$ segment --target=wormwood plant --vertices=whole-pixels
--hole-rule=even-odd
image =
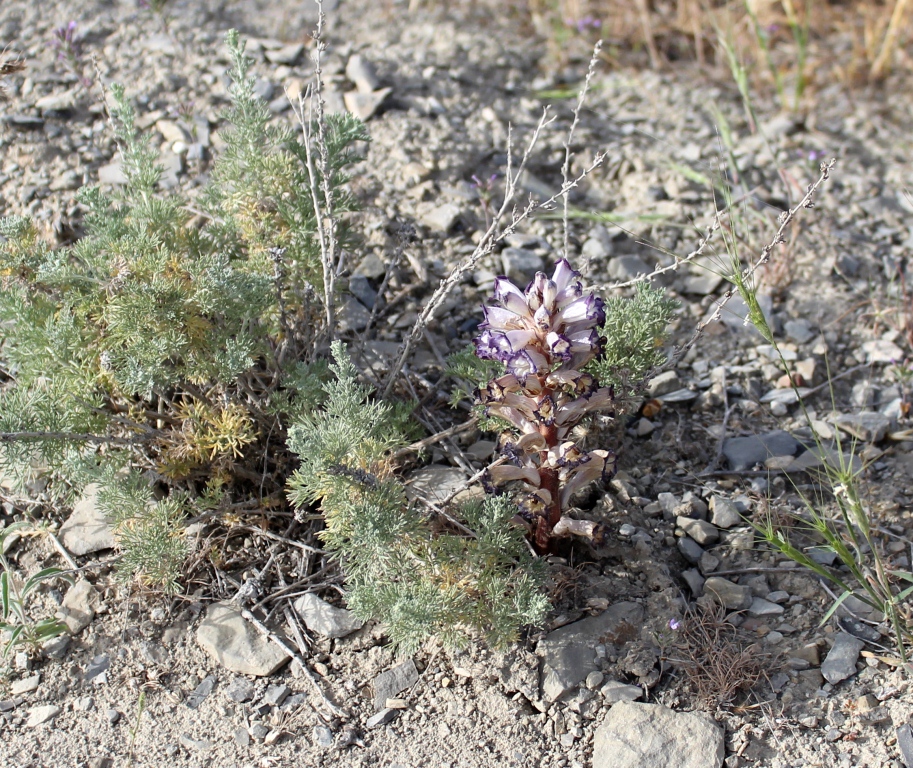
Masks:
[[[312,183],[332,190],[336,215],[352,210],[355,202],[345,189],[346,169],[359,159],[353,147],[368,138],[361,123],[351,116],[326,116],[320,162],[309,162],[307,142],[290,129],[272,126],[267,106],[255,95],[243,44],[233,31],[226,37],[233,65],[225,151],[214,161],[209,188],[194,206],[180,196],[156,193],[161,171],[148,140],[135,129],[134,112],[122,87],[112,87],[111,120],[120,149],[126,185],[111,196],[94,187],[80,190],[87,234],[73,246],[52,250],[30,218],[10,217],[0,220],[0,321],[5,329],[0,361],[0,469],[22,495],[38,489],[49,503],[70,500],[91,482],[100,483],[99,504],[110,516],[123,556],[122,568],[145,585],[174,591],[184,553],[181,522],[189,511],[217,511],[229,505],[266,508],[280,500],[289,456],[283,448],[287,418],[308,407],[322,370],[319,349],[326,337],[324,275]],[[348,245],[350,234],[341,224],[335,231],[341,247]]]
[[[504,497],[466,502],[440,520],[429,518],[424,509],[407,497],[403,484],[395,476],[391,453],[406,443],[404,414],[391,405],[371,398],[369,389],[357,383],[356,371],[341,342],[333,343],[333,379],[322,385],[326,403],[290,428],[289,445],[302,461],[289,483],[291,501],[301,511],[319,503],[327,526],[321,536],[328,550],[341,561],[347,576],[348,606],[360,619],[383,617],[394,645],[403,653],[413,653],[424,640],[434,635],[450,646],[465,644],[468,630],[482,631],[492,645],[501,646],[515,638],[523,625],[541,623],[549,604],[540,590],[543,575],[542,562],[532,558],[524,544],[523,529],[511,522],[517,508]]]

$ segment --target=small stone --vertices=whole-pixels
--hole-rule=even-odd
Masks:
[[[64,547],[73,555],[80,556],[115,547],[115,539],[105,516],[97,507],[98,484],[92,483],[84,488],[82,497],[75,505],[71,514],[60,529],[59,538]]]
[[[614,680],[608,680],[602,687],[600,691],[604,701],[607,705],[611,705],[621,701],[635,701],[643,696],[643,689],[638,686],[630,685]]]
[[[12,114],[4,117],[3,121],[17,130],[40,130],[44,128],[45,122],[43,118],[22,114]]]
[[[23,698],[17,697],[12,699],[0,700],[0,713],[8,712],[11,711],[23,703]]]
[[[127,182],[127,178],[124,172],[122,163],[118,160],[117,161],[104,165],[98,168],[98,180],[99,184],[112,186],[123,185]]]
[[[291,65],[295,64],[300,57],[304,49],[303,43],[294,43],[270,50],[268,49],[264,51],[264,55],[267,60],[274,64],[278,64]]]
[[[758,464],[762,464],[771,456],[794,456],[799,447],[799,443],[790,435],[783,431],[777,431],[761,435],[726,439],[723,444],[723,453],[727,460],[730,469],[736,471],[749,469]]]
[[[23,679],[13,681],[10,685],[10,693],[14,696],[18,696],[35,691],[39,686],[41,678],[41,674],[35,674]]]
[[[206,612],[206,616],[197,629],[196,638],[199,645],[223,666],[233,672],[255,676],[267,676],[272,674],[288,661],[288,655],[259,633],[250,623],[245,620],[236,606],[223,602],[210,605]]]
[[[398,715],[398,710],[391,708],[384,708],[366,720],[366,728],[371,729],[384,725],[392,721]]]
[[[106,673],[110,666],[110,657],[106,654],[102,654],[94,657],[88,665],[83,675],[83,680],[86,682],[98,678]]]
[[[848,678],[856,673],[856,663],[864,646],[864,642],[844,632],[838,633],[833,646],[828,653],[821,667],[821,673],[829,683],[836,684]]]
[[[794,650],[789,653],[790,657],[805,661],[811,666],[818,666],[820,663],[820,654],[818,646],[815,644],[808,644],[800,648]]]
[[[245,728],[239,728],[234,729],[232,733],[232,737],[236,744],[241,747],[244,748],[248,747],[250,743],[250,732]]]
[[[908,768],[913,768],[913,730],[909,724],[904,724],[896,730],[897,744],[904,762]]]
[[[337,638],[344,637],[359,629],[363,626],[363,622],[356,618],[349,610],[333,606],[312,593],[308,593],[297,599],[292,606],[302,619],[309,630],[327,638]]]
[[[863,343],[862,350],[866,355],[866,364],[881,363],[893,363],[904,359],[905,353],[898,345],[893,342],[884,340],[876,340]]]
[[[530,281],[535,274],[543,269],[543,258],[539,254],[525,249],[509,247],[504,249],[501,254],[501,260],[503,273],[517,283],[524,284]]]
[[[638,437],[645,437],[651,434],[655,430],[655,426],[653,422],[646,418],[640,418],[635,428],[635,431]]]
[[[723,730],[704,714],[676,712],[661,705],[620,701],[612,706],[604,721],[595,731],[593,743],[592,768],[643,768],[657,766],[674,766],[678,768],[718,768],[722,766],[725,750]]]
[[[213,675],[207,675],[200,683],[191,694],[187,697],[186,706],[192,709],[198,708],[202,702],[211,694],[217,678]]]
[[[106,711],[106,718],[110,725],[114,725],[120,720],[121,714],[118,710],[111,708]]]
[[[291,693],[291,689],[286,685],[280,683],[275,685],[270,685],[266,690],[260,703],[278,707],[286,700]]]
[[[364,93],[372,93],[378,89],[380,82],[377,76],[375,67],[359,54],[355,54],[349,57],[346,67],[345,72],[346,77],[354,84],[359,92]]]
[[[446,233],[452,229],[460,218],[461,214],[461,208],[457,205],[453,203],[444,203],[444,204],[434,207],[424,213],[421,217],[421,222],[431,230]]]
[[[344,94],[344,101],[346,109],[352,114],[361,120],[366,121],[372,117],[380,107],[392,90],[391,88],[384,88],[372,93],[348,92]]]
[[[85,712],[90,711],[94,706],[94,700],[90,695],[77,698],[73,705],[75,710]]]
[[[619,536],[626,538],[630,538],[637,533],[637,528],[630,524],[626,523],[621,525],[619,529]]]
[[[757,618],[783,615],[784,611],[783,606],[755,596],[747,610],[748,615]]]
[[[703,546],[709,546],[719,541],[720,536],[717,528],[712,524],[703,520],[697,520],[687,517],[676,517],[676,525],[699,544]]]
[[[332,730],[326,726],[319,725],[314,727],[313,732],[313,741],[319,746],[325,748],[331,748],[334,744],[334,736]]]
[[[415,684],[419,678],[418,672],[412,659],[408,660],[386,671],[375,677],[373,684],[375,695],[374,701],[376,710],[384,709],[386,699],[395,697],[399,693]]]
[[[753,598],[750,587],[736,584],[722,577],[714,576],[707,579],[704,585],[704,592],[713,596],[719,604],[728,609],[737,611],[746,609],[752,604]]]
[[[697,564],[705,553],[702,547],[689,537],[685,536],[678,539],[677,544],[679,551],[686,560],[692,564]]]
[[[211,741],[204,739],[195,739],[186,734],[182,734],[179,738],[180,744],[190,751],[198,751],[202,752],[211,750],[213,745]]]
[[[466,449],[466,453],[473,458],[481,462],[489,461],[498,445],[493,441],[487,440],[478,440]]]
[[[662,402],[668,404],[689,402],[698,398],[698,393],[690,389],[685,388],[666,394],[661,398]]]
[[[720,564],[721,560],[709,552],[704,552],[699,561],[698,565],[701,572],[706,575],[716,570]]]
[[[35,103],[35,108],[44,113],[50,113],[55,112],[59,113],[71,111],[76,105],[76,97],[74,91],[67,91],[62,93],[48,95],[38,99]]]
[[[623,255],[612,258],[608,263],[607,268],[608,275],[611,280],[620,281],[628,281],[652,272],[652,268],[640,257],[633,255]]]
[[[882,413],[876,412],[863,412],[854,414],[841,414],[834,422],[838,428],[854,437],[867,442],[878,442],[884,438],[891,424],[890,419]]]
[[[57,616],[62,619],[71,634],[76,635],[88,626],[94,617],[100,597],[96,589],[85,579],[79,579],[67,592],[60,608],[57,612]]]
[[[741,514],[733,501],[720,496],[712,496],[710,502],[709,506],[712,513],[711,522],[718,528],[728,529],[740,524],[743,520]]]
[[[839,729],[835,728],[829,728],[825,733],[824,740],[831,743],[837,741],[842,738],[843,734]]]
[[[462,469],[443,465],[431,465],[409,473],[407,480],[406,495],[411,500],[419,498],[425,498],[438,503],[442,502],[454,492],[465,486],[467,478]]]
[[[230,700],[239,703],[243,703],[249,701],[253,698],[255,690],[255,686],[253,682],[243,677],[236,677],[224,691],[224,695]]]
[[[649,397],[656,398],[675,391],[681,388],[681,381],[677,372],[670,370],[662,373],[649,381],[647,385],[647,393]]]
[[[603,673],[597,670],[588,674],[585,680],[585,684],[588,689],[593,690],[599,687],[603,683],[604,679]]]
[[[804,344],[812,340],[816,335],[815,331],[810,322],[804,319],[788,320],[784,323],[783,328],[787,338],[800,344]]]
[[[867,713],[877,708],[880,704],[877,698],[871,694],[867,694],[857,698],[855,703],[856,705],[856,711],[860,713]]]
[[[155,124],[155,128],[170,145],[180,141],[186,144],[192,140],[191,135],[175,121],[164,119],[160,119]]]
[[[50,721],[54,719],[62,711],[61,707],[54,705],[42,705],[31,709],[26,723],[26,727],[35,727]]]

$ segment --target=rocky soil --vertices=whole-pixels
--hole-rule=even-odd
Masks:
[[[749,521],[787,523],[814,489],[809,471],[820,463],[811,429],[831,454],[852,449],[862,463],[871,512],[897,568],[910,568],[913,447],[904,381],[892,372],[911,352],[903,324],[909,300],[902,277],[911,243],[910,101],[889,96],[910,86],[902,80],[872,92],[817,82],[808,112],[791,116],[759,98],[760,131],[752,134],[736,91],[725,79],[685,67],[661,73],[628,69],[597,73],[574,143],[577,172],[598,149],[609,156],[572,196],[574,209],[608,215],[572,218],[570,244],[594,285],[622,281],[673,263],[696,247],[716,204],[709,180],[724,161],[740,210],[738,237],[750,262],[775,230],[778,211],[801,198],[824,156],[839,159],[832,178],[761,274],[761,300],[782,347],[806,387],[807,421],[769,345],[744,322],[745,307],[734,299],[677,367],[651,383],[649,407],[592,436],[619,450],[621,472],[588,503],[616,534],[603,550],[574,549],[550,562],[554,615],[509,652],[448,653],[432,645],[413,659],[394,659],[380,627],[353,622],[333,589],[287,602],[306,627],[304,670],[293,638],[281,649],[241,613],[232,584],[195,585],[183,599],[162,604],[126,594],[110,575],[111,536],[88,494],[74,510],[59,510],[57,537],[82,567],[75,587],[42,592],[35,613],[60,611],[73,635],[52,642],[38,661],[16,655],[0,688],[0,753],[6,766],[420,766],[455,768],[490,766],[913,766],[909,673],[896,664],[884,620],[850,598],[823,627],[820,620],[835,599],[816,578],[760,546]],[[473,247],[486,223],[483,184],[504,170],[508,130],[522,146],[548,103],[560,119],[544,132],[523,184],[540,198],[557,191],[569,113],[587,61],[548,62],[542,46],[484,10],[422,9],[408,13],[404,2],[329,1],[328,104],[367,118],[373,144],[353,184],[365,208],[359,219],[366,247],[352,278],[344,316],[353,340],[378,367],[412,323],[437,281]],[[0,41],[24,57],[29,68],[9,81],[10,100],[0,104],[0,212],[33,214],[61,244],[79,234],[81,214],[74,191],[84,183],[118,184],[121,175],[89,53],[105,81],[120,81],[135,101],[143,127],[156,133],[167,172],[162,191],[199,188],[219,147],[220,113],[227,101],[224,31],[235,26],[249,39],[260,91],[279,121],[293,121],[288,99],[308,82],[307,33],[314,25],[311,2],[175,0],[167,27],[131,0],[5,0],[0,10]],[[458,288],[412,364],[417,384],[449,398],[439,359],[467,344],[495,274],[525,279],[554,260],[563,243],[560,221],[538,217]],[[657,278],[681,304],[672,339],[682,343],[726,291],[722,241],[703,258]],[[431,455],[432,467],[413,467],[413,478],[442,494],[489,458],[493,445],[478,431]],[[23,572],[63,562],[47,539],[18,540],[8,554]],[[419,233],[383,297],[376,295],[400,226],[413,223]],[[68,69],[49,44],[55,29],[75,19],[84,55]],[[375,301],[383,308],[376,329],[361,335]],[[264,626],[291,634],[280,609]],[[721,146],[720,114],[732,129],[731,146]],[[700,673],[715,664],[727,673],[714,682]],[[318,690],[340,708],[329,717]],[[21,513],[6,505],[5,522]]]

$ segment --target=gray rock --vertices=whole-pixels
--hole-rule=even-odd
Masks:
[[[868,364],[879,363],[892,363],[904,359],[904,352],[898,345],[893,342],[884,340],[867,341],[862,344],[862,349],[866,354]]]
[[[192,138],[188,132],[175,121],[166,119],[160,119],[155,124],[156,130],[162,135],[166,142],[170,144],[180,141],[186,144],[191,142]]]
[[[459,468],[442,465],[431,465],[411,472],[408,476],[408,482],[406,490],[407,495],[410,499],[425,498],[435,502],[441,502],[458,489],[465,485],[467,478],[464,472]]]
[[[384,708],[368,719],[365,724],[367,729],[372,729],[391,722],[398,715],[398,710],[393,708]]]
[[[110,725],[115,725],[119,721],[121,717],[121,713],[117,710],[113,708],[109,708],[106,712],[106,718]]]
[[[250,701],[253,697],[255,690],[255,686],[253,682],[243,677],[236,677],[224,691],[224,695],[232,701],[239,703]]]
[[[66,91],[66,92],[48,95],[38,99],[35,103],[35,107],[43,113],[56,112],[66,112],[73,109],[76,104],[76,94],[72,91]]]
[[[115,539],[106,518],[97,505],[98,484],[93,483],[85,487],[82,497],[76,504],[67,520],[61,527],[59,535],[60,541],[68,551],[77,556],[94,553],[101,550],[115,548]]]
[[[297,62],[304,50],[304,45],[301,43],[294,43],[271,50],[265,50],[264,55],[267,60],[272,63],[277,64],[293,65]]]
[[[9,687],[10,694],[14,696],[19,696],[23,694],[32,692],[36,690],[40,684],[41,674],[35,674],[28,677],[18,680],[12,682]]]
[[[853,385],[851,392],[851,401],[852,405],[862,409],[866,408],[871,409],[875,404],[878,392],[878,388],[869,381],[860,381]]]
[[[614,680],[610,680],[603,685],[600,692],[606,704],[611,705],[621,701],[634,701],[642,697],[643,693],[643,689],[638,686],[630,685]]]
[[[688,586],[691,592],[694,597],[700,597],[703,593],[705,580],[701,573],[696,569],[687,569],[682,572],[681,576]]]
[[[609,278],[616,281],[626,281],[634,279],[639,276],[649,274],[654,270],[643,260],[639,257],[634,255],[622,255],[611,259],[608,263],[607,270]]]
[[[647,385],[647,392],[650,397],[661,397],[682,388],[681,387],[681,381],[677,372],[670,370],[662,373],[651,380]]]
[[[842,414],[836,418],[834,423],[838,428],[854,437],[867,442],[878,442],[884,438],[891,424],[891,420],[884,414],[877,412],[862,412],[854,414]]]
[[[363,622],[359,620],[348,610],[336,607],[324,601],[312,593],[308,593],[297,599],[294,603],[294,609],[305,623],[308,629],[327,638],[336,638],[343,637],[363,627]]]
[[[180,744],[190,751],[206,752],[212,749],[213,745],[211,741],[204,739],[195,739],[187,734],[182,734],[179,738]]]
[[[353,296],[346,299],[338,311],[338,320],[340,329],[344,331],[360,331],[366,328],[370,320],[370,312],[360,301]]]
[[[808,556],[815,562],[827,566],[831,566],[836,561],[837,555],[835,551],[828,547],[821,546],[819,547],[812,547],[807,550]]]
[[[216,680],[215,675],[207,675],[187,698],[185,703],[188,708],[195,709],[199,707],[202,703],[211,693],[214,687]]]
[[[736,505],[730,500],[720,496],[712,496],[710,502],[710,509],[712,513],[711,522],[719,528],[728,529],[734,527],[742,522],[742,517]]]
[[[551,632],[539,642],[538,651],[544,658],[542,676],[542,690],[544,698],[550,702],[559,699],[578,686],[592,672],[600,669],[599,660],[594,649],[596,645],[617,639],[619,645],[627,632],[638,632],[643,619],[643,607],[633,602],[620,602],[608,608],[605,612],[562,627]]]
[[[348,60],[345,71],[346,76],[356,87],[359,92],[364,93],[372,93],[378,89],[380,82],[377,76],[375,67],[359,54],[353,54]]]
[[[729,610],[744,610],[752,604],[753,598],[750,587],[737,584],[722,577],[712,576],[705,581],[704,592],[713,596],[718,603]]]
[[[788,338],[798,343],[803,344],[815,338],[816,334],[810,322],[804,319],[788,320],[784,323],[784,332]]]
[[[43,129],[45,122],[43,118],[22,114],[10,114],[1,119],[16,130],[39,130]]]
[[[864,646],[864,642],[853,636],[844,632],[839,632],[833,645],[821,666],[821,674],[830,684],[836,684],[856,674],[856,663]]]
[[[449,232],[459,219],[461,214],[461,210],[459,206],[453,203],[445,203],[429,210],[421,216],[421,222],[432,230],[445,233]]]
[[[11,711],[23,703],[23,700],[20,696],[15,698],[11,699],[0,700],[0,713],[8,712]]]
[[[94,657],[87,666],[83,674],[83,679],[86,683],[91,680],[96,679],[105,674],[110,667],[110,657],[106,654],[102,654]]]
[[[800,444],[790,435],[783,431],[775,431],[762,435],[755,435],[744,437],[729,438],[723,442],[723,453],[727,460],[730,469],[735,471],[749,469],[756,464],[763,464],[769,457],[780,456],[794,456]]]
[[[233,605],[223,602],[210,605],[203,620],[197,629],[196,638],[199,645],[225,668],[237,673],[255,676],[267,676],[272,674],[288,661],[289,656],[257,631],[254,627],[243,618],[239,609]]]
[[[905,724],[898,728],[896,732],[897,742],[903,760],[907,768],[913,768],[913,730],[909,724]]]
[[[394,698],[399,693],[415,684],[419,678],[419,674],[412,658],[386,671],[375,677],[373,684],[375,695],[374,701],[376,710],[382,710],[388,698]]]
[[[764,617],[779,616],[785,612],[783,606],[762,598],[755,597],[747,610],[749,616],[759,618]]]
[[[367,277],[363,275],[354,275],[349,278],[349,291],[362,304],[368,309],[373,308],[378,296],[377,292],[371,285]]]
[[[760,334],[750,322],[746,322],[749,310],[741,296],[735,295],[725,304],[720,320],[728,329],[738,334],[761,338]],[[771,296],[766,294],[758,294],[758,302],[766,319],[770,324],[773,308],[773,301]],[[709,316],[716,312],[719,302],[714,302],[710,307]]]
[[[261,703],[276,707],[281,706],[284,701],[288,698],[291,693],[291,689],[286,684],[278,684],[268,686],[261,700]]]
[[[235,743],[240,747],[245,748],[249,746],[251,738],[247,728],[240,727],[234,729],[232,733],[232,737]]]
[[[531,251],[519,248],[508,247],[502,251],[501,258],[503,273],[516,283],[524,285],[530,281],[538,271],[542,271],[544,264],[543,258],[538,254]]]
[[[326,726],[320,725],[313,728],[313,741],[319,746],[325,748],[329,748],[333,746],[334,742],[334,736],[332,730]]]
[[[686,536],[678,539],[677,544],[678,550],[687,561],[692,564],[697,564],[705,553],[702,547],[690,537]]]
[[[681,283],[683,293],[699,295],[708,295],[712,294],[717,290],[724,279],[722,275],[706,270],[700,270],[684,276]]]
[[[29,712],[29,715],[26,723],[26,727],[35,727],[52,720],[62,711],[61,707],[54,705],[43,705],[32,708]]]
[[[699,713],[679,713],[660,705],[622,701],[613,705],[603,723],[596,729],[593,745],[592,768],[655,768],[662,766],[681,768],[721,768],[724,756],[724,732],[706,715]]]
[[[90,711],[94,707],[95,701],[91,696],[84,696],[77,699],[76,700],[73,705],[75,710],[85,712]]]
[[[661,399],[665,404],[689,402],[698,398],[698,393],[692,390],[685,388],[671,392],[665,395]]]
[[[76,635],[89,625],[94,617],[100,597],[96,589],[85,579],[81,579],[67,591],[57,615],[66,625],[71,634]]]
[[[344,94],[344,101],[346,109],[352,114],[361,120],[366,121],[374,115],[392,90],[391,88],[384,88],[372,93],[348,92]]]
[[[702,546],[709,546],[719,541],[720,536],[719,532],[715,526],[707,521],[694,519],[687,517],[677,517],[676,524],[680,528],[689,536]]]
[[[127,180],[120,159],[98,168],[98,180],[99,184],[116,186],[125,184]]]

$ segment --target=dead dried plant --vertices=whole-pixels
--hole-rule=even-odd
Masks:
[[[0,54],[0,79],[25,70],[25,62],[18,58],[10,55],[5,51]],[[8,91],[0,81],[0,100],[8,99]]]
[[[712,710],[731,706],[741,694],[748,692],[761,680],[766,678],[772,657],[749,638],[747,634],[726,620],[726,611],[719,606],[708,607],[700,605],[685,608],[684,618],[674,623],[675,639],[668,649],[666,660],[690,682],[702,707]]]

